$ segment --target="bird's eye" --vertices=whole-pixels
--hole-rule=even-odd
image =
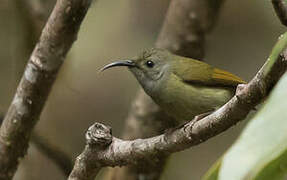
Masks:
[[[154,66],[154,62],[150,60],[146,61],[146,66],[150,68],[152,68]]]

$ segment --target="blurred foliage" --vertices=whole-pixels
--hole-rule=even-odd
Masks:
[[[59,75],[36,129],[51,142],[53,142],[74,157],[84,148],[84,134],[89,125],[96,121],[112,126],[114,135],[120,136],[129,107],[138,87],[137,82],[127,70],[119,69],[102,74],[98,74],[98,69],[103,65],[114,60],[133,56],[143,49],[152,47],[155,41],[164,17],[168,4],[168,0],[142,0],[138,1],[132,0],[121,1],[107,0],[97,0],[93,4],[82,26],[77,40]],[[214,32],[206,37],[206,62],[232,72],[248,80],[254,75],[265,60],[279,34],[285,30],[277,18],[269,1],[253,0],[228,0],[223,8]],[[0,7],[0,112],[5,112],[13,96],[18,82],[30,52],[27,47],[29,32],[24,19],[19,13],[12,0],[1,0]],[[199,179],[216,159],[224,152],[237,136],[244,124],[244,122],[205,143],[180,153],[173,155],[161,180],[186,179]],[[60,171],[44,156],[31,146],[27,155],[17,172],[15,180],[64,179]]]
[[[205,179],[212,180],[216,179],[225,180],[237,180],[248,179],[265,180],[286,179],[287,169],[287,114],[286,109],[287,105],[287,101],[283,100],[287,98],[287,74],[285,74],[271,94],[264,106],[248,124],[236,142],[227,152],[222,159],[220,167],[216,165],[209,171]]]
[[[278,97],[284,98],[287,94],[284,88],[287,84],[286,85],[282,85],[276,88],[269,99],[264,106],[257,114],[247,126],[238,140],[224,156],[213,165],[203,178],[207,180],[222,179],[259,179],[268,179],[273,178],[282,179],[284,174],[281,168],[284,163],[287,164],[287,157],[284,153],[274,161],[273,157],[276,152],[287,151],[287,144],[280,149],[279,146],[282,145],[283,141],[276,142],[273,139],[279,140],[280,138],[284,140],[287,139],[287,131],[280,129],[284,131],[274,131],[279,126],[285,125],[281,122],[287,118],[287,114],[282,113],[287,102],[280,102]],[[268,59],[268,63],[262,73],[267,73],[278,58],[279,54],[287,47],[287,33],[283,33],[279,38]],[[261,168],[260,172],[255,170]],[[272,120],[276,117],[276,121]],[[286,78],[287,80],[287,73]]]
[[[217,180],[218,178],[219,170],[221,166],[221,162],[222,160],[221,157],[218,161],[217,159],[217,163],[216,161],[212,166],[205,174],[202,179],[205,180]]]

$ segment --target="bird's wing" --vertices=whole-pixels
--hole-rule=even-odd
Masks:
[[[223,70],[216,68],[213,67],[203,62],[187,58],[177,56],[175,59],[177,61],[173,67],[173,73],[176,75],[186,83],[202,85],[207,86],[230,87],[233,87],[238,85],[239,84],[245,84],[246,82],[237,76],[233,74]]]
[[[246,82],[237,76],[231,73],[217,68],[213,68],[212,80],[216,83],[214,84],[221,84],[229,86],[237,86],[239,84],[246,84]]]

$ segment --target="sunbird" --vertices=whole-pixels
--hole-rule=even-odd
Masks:
[[[166,50],[157,48],[153,48],[142,52],[138,56],[125,60],[116,61],[105,66],[100,70],[103,71],[113,67],[122,66],[128,67],[128,68],[136,78],[146,93],[170,116],[180,123],[192,120],[195,117],[202,115],[207,115],[223,105],[234,96],[238,84],[245,84],[246,82],[237,76],[223,70],[214,67],[201,61],[190,58],[180,56],[173,54]]]

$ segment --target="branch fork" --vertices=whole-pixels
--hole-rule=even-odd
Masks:
[[[91,146],[104,147],[106,147],[112,143],[112,134],[111,127],[104,125],[100,123],[95,123],[91,126],[90,126],[85,135],[87,144]]]

